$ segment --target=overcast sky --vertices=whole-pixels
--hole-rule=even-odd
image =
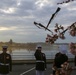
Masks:
[[[59,6],[61,9],[53,20],[49,26],[49,30],[50,29],[53,31],[55,24],[58,23],[59,25],[63,25],[66,29],[66,27],[71,25],[72,23],[76,22],[76,1],[71,2],[62,4],[61,5],[57,5],[57,3],[64,1],[67,1],[65,0],[0,0],[0,41],[7,42],[11,39],[15,42],[23,43],[32,42],[45,42],[45,41],[47,34],[52,34],[48,31],[43,30],[45,29],[40,29],[36,27],[33,23],[35,21],[39,23],[41,23],[46,26],[49,20],[52,15],[56,10]],[[76,42],[76,37],[71,37],[67,31],[65,35],[66,37],[66,39],[64,40],[60,40],[59,38],[56,42],[58,43],[59,42]]]

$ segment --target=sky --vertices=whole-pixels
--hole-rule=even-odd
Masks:
[[[47,26],[47,24],[49,20],[52,15],[56,10],[59,6],[61,9],[50,24],[48,28],[53,31],[56,23],[58,23],[60,25],[64,26],[66,28],[72,24],[72,23],[76,22],[76,1],[70,1],[72,2],[57,5],[57,3],[65,1],[68,1],[66,0],[0,0],[0,41],[4,42],[8,42],[11,38],[14,42],[22,43],[33,42],[45,42],[47,34],[50,34],[51,36],[51,32],[47,31],[44,30],[46,29],[41,29],[37,28],[34,24],[34,20],[35,21],[44,25],[45,26]],[[59,39],[55,42],[60,43],[65,43],[72,42],[76,42],[76,37],[73,37],[69,35],[69,32],[67,32],[65,33],[66,39],[64,40]]]

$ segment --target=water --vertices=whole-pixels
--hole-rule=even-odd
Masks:
[[[35,59],[34,55],[35,51],[22,50],[14,50],[13,52],[12,50],[11,56],[12,54],[12,59],[15,60],[34,60]],[[56,50],[49,51],[51,50],[46,50],[45,52],[45,50],[41,52],[45,53],[46,57],[46,59],[54,59],[56,53],[60,51]],[[73,56],[68,50],[67,54],[69,58],[74,58],[74,54]]]
[[[12,50],[12,53],[10,53],[12,57],[13,60],[35,60],[35,59],[34,55],[35,51],[32,51],[24,49],[19,49],[21,50]],[[49,50],[45,49],[47,50],[43,49],[42,52],[45,53],[46,57],[46,59],[54,59],[56,53],[60,51],[56,48],[52,48],[55,50]],[[74,58],[74,54],[73,56],[69,51],[69,49],[67,53],[67,54],[69,58]],[[1,50],[0,53],[2,52]],[[8,52],[9,54],[9,51]]]

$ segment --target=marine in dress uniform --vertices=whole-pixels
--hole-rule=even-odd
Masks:
[[[46,55],[45,54],[41,52],[42,48],[41,46],[38,46],[36,51],[34,55],[36,59],[36,75],[44,75],[44,72],[46,68]]]
[[[7,53],[7,50],[8,46],[2,46],[2,51],[3,51],[0,55],[0,75],[9,75],[9,74],[12,70],[12,62],[11,55]]]

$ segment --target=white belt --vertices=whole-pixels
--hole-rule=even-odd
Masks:
[[[40,60],[36,61],[37,62],[43,62],[44,64],[44,61]]]
[[[0,63],[0,65],[6,65],[6,66],[10,64],[8,64]]]

